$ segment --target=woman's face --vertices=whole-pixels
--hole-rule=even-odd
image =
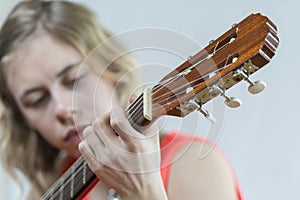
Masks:
[[[12,54],[6,70],[8,81],[8,86],[25,118],[32,128],[38,131],[46,141],[58,149],[64,150],[74,157],[78,157],[80,154],[77,148],[80,141],[80,135],[85,127],[91,123],[96,116],[100,117],[105,113],[110,111],[114,101],[112,84],[106,80],[100,79],[86,67],[83,70],[80,66],[84,58],[73,48],[65,44],[45,33],[44,33],[26,42]],[[73,86],[76,81],[76,89],[73,91]]]

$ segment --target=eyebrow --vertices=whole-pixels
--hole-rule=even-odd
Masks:
[[[61,71],[56,74],[56,77],[59,78],[60,77],[67,72],[73,68],[77,66],[82,63],[80,60],[79,62],[72,64],[68,65],[61,70]]]
[[[60,77],[72,69],[77,66],[81,63],[82,63],[80,60],[79,62],[72,64],[68,65],[65,67],[60,71],[56,74],[57,79],[58,78]],[[38,91],[42,90],[42,88],[40,87],[35,87],[37,88],[32,88],[27,90],[22,94],[20,98],[21,100],[25,98],[28,94]]]

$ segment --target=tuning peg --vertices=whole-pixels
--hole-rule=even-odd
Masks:
[[[248,87],[248,91],[252,94],[257,94],[261,92],[265,89],[266,85],[266,83],[262,81],[258,80],[259,81],[254,81],[254,82],[250,80],[247,74],[242,70],[238,70],[236,75],[241,75],[245,81],[246,81],[251,85]]]
[[[248,79],[244,79],[251,85],[248,87],[248,91],[252,94],[257,94],[261,92],[265,89],[266,85],[266,83],[262,81],[258,80],[259,81],[252,82],[252,81]]]
[[[216,119],[211,113],[206,110],[205,110],[200,107],[198,109],[204,116],[205,117],[212,123],[214,123],[212,124],[216,123]]]
[[[228,107],[232,108],[236,108],[240,106],[241,106],[242,102],[241,100],[235,97],[230,97],[225,94],[225,89],[222,88],[224,87],[218,86],[214,86],[213,88],[213,92],[215,96],[218,94],[219,94],[223,97],[225,98],[225,102],[224,102]]]
[[[204,115],[204,117],[208,119],[211,123],[216,123],[216,119],[211,113],[206,110],[203,109],[201,103],[196,99],[192,99],[188,102],[191,104],[197,107],[197,109],[200,113]]]
[[[230,97],[224,94],[222,96],[226,99],[225,102],[226,105],[231,108],[236,108],[241,106],[242,102],[240,99],[234,97]]]

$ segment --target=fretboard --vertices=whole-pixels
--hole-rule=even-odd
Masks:
[[[42,198],[44,200],[66,200],[75,199],[79,197],[84,191],[96,178],[96,176],[88,166],[83,157],[80,157],[69,169],[48,191]]]
[[[83,196],[90,191],[92,183],[98,180],[96,176],[88,166],[83,157],[80,157],[65,173],[64,175],[60,177],[58,181],[46,192],[42,198],[44,200],[64,200],[77,199]],[[129,120],[132,125],[134,124],[143,125],[148,124],[148,120],[144,119],[142,111],[143,105],[143,98],[141,94],[134,103],[132,103],[126,111]]]

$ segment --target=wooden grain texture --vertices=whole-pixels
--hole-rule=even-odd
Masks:
[[[225,75],[242,67],[245,62],[251,61],[259,69],[268,64],[274,55],[279,43],[279,39],[277,35],[277,28],[267,17],[258,13],[256,14],[252,14],[234,26],[229,30],[196,54],[162,79],[161,83],[182,72],[189,67],[192,67],[191,72],[170,83],[165,83],[155,87],[153,93],[153,99],[157,100],[153,104],[158,104],[165,109],[158,109],[154,111],[157,116],[165,114],[180,116],[184,116],[177,110],[173,110],[180,104],[194,97],[198,93],[221,80]],[[193,91],[185,94],[185,89],[193,87]],[[208,78],[208,75],[213,72],[217,72],[215,76]],[[237,57],[236,61],[232,64],[232,58]],[[229,42],[233,37],[235,41]],[[183,95],[177,95],[181,93]]]

